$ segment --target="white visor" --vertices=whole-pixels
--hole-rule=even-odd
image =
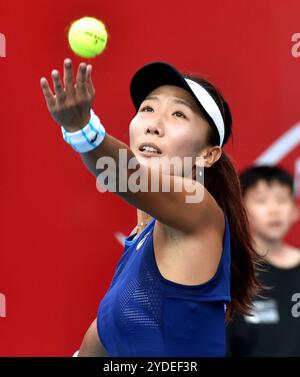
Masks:
[[[220,140],[219,146],[222,146],[224,140],[225,132],[225,127],[223,119],[220,110],[215,101],[205,88],[204,88],[199,84],[191,79],[185,78],[185,80],[196,97],[213,121],[218,131]]]

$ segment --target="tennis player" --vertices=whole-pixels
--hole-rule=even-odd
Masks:
[[[223,148],[231,136],[232,119],[229,107],[219,90],[204,78],[183,74],[170,64],[163,62],[152,62],[140,68],[131,79],[130,92],[135,111],[129,127],[130,147],[109,134],[92,108],[95,91],[91,75],[92,66],[81,62],[75,79],[71,60],[64,60],[64,72],[63,83],[57,70],[52,71],[53,92],[46,78],[41,78],[41,85],[48,109],[53,118],[61,127],[63,138],[78,153],[91,173],[98,177],[106,172],[107,179],[100,179],[102,186],[109,180],[108,188],[137,209],[138,225],[125,240],[125,246],[108,291],[101,301],[97,316],[86,333],[79,351],[79,356],[225,356],[225,329],[234,312],[249,314],[251,309],[251,301],[259,288],[256,273],[258,257],[252,245],[246,213],[243,206],[239,181],[235,168]],[[183,164],[174,164],[171,170],[166,162],[175,157],[183,162],[188,158],[192,163],[189,169]],[[135,190],[130,187],[137,176],[139,183],[148,182],[147,190]],[[112,89],[113,108],[117,111],[122,108]],[[122,189],[124,182],[117,179],[121,171],[126,174],[127,190]],[[120,151],[126,152],[126,163],[120,161]],[[115,161],[111,166],[105,166],[100,161]],[[165,190],[164,178],[169,180],[169,189]],[[150,189],[153,183],[158,183],[158,190]],[[98,219],[105,221],[102,212]]]

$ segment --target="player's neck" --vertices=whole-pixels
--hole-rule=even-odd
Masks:
[[[137,221],[138,223],[137,228],[137,232],[139,233],[144,229],[147,224],[151,219],[152,217],[150,215],[143,211],[138,209],[137,212]]]

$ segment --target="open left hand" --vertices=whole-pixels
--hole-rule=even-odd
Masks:
[[[92,66],[85,63],[80,63],[77,74],[75,84],[74,81],[72,63],[70,59],[64,59],[64,84],[63,86],[58,70],[52,70],[52,82],[53,80],[54,94],[52,91],[46,78],[41,78],[40,83],[46,102],[49,111],[54,120],[60,125],[62,125],[69,132],[74,132],[84,127],[88,122],[90,118],[90,110],[92,106],[92,102],[95,96],[95,89],[92,82],[91,75]]]

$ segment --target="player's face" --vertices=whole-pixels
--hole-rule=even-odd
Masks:
[[[193,161],[206,144],[208,130],[210,126],[203,116],[199,108],[191,95],[182,88],[170,85],[166,85],[157,88],[148,95],[141,105],[136,115],[132,120],[129,127],[130,139],[130,146],[135,155],[140,163],[149,166],[154,159],[158,159],[164,172],[166,167],[163,161],[162,157],[166,157],[165,161],[178,156],[182,162],[184,157],[192,157]],[[157,151],[144,149],[140,146],[144,143],[153,143],[155,148],[159,148],[159,154]],[[175,169],[171,169],[171,174],[181,175],[180,163]]]
[[[247,190],[244,200],[245,206],[249,217],[250,225],[253,234],[262,238],[268,241],[278,241],[282,240],[289,230],[292,225],[297,219],[297,209],[289,187],[280,183],[275,181],[268,185],[266,181],[261,180],[253,187]]]

